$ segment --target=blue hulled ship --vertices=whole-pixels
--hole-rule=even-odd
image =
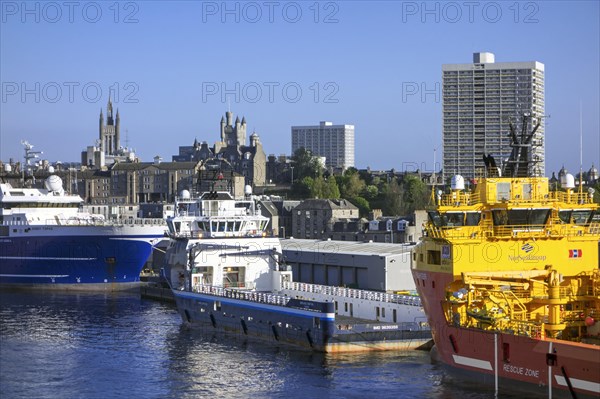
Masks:
[[[105,220],[103,216],[91,214],[81,211],[82,199],[77,195],[71,195],[64,192],[61,179],[53,174],[45,182],[45,189],[31,188],[15,188],[8,184],[0,184],[0,286],[36,288],[49,288],[69,290],[122,290],[138,286],[142,268],[152,251],[153,246],[163,237],[165,228],[162,221],[147,219],[137,219],[115,222]]]
[[[285,343],[321,352],[342,352],[393,349],[413,349],[427,343],[432,337],[418,296],[403,295],[293,282],[291,268],[283,262],[280,240],[267,234],[269,219],[263,216],[251,196],[236,200],[227,192],[209,192],[194,200],[187,192],[177,201],[177,215],[167,220],[171,239],[166,255],[167,265],[166,276],[170,283],[179,312],[185,324],[209,332],[233,333],[239,337],[251,337],[278,343]]]

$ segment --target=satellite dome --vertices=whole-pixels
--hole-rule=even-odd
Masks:
[[[49,166],[48,168],[48,172],[50,173],[54,173],[54,171],[55,171],[53,166]]]
[[[10,173],[12,170],[12,166],[10,164],[6,164],[4,168],[5,170],[5,172]]]
[[[452,177],[451,182],[451,186],[452,190],[463,190],[465,189],[465,185],[464,178],[460,175],[456,175]]]
[[[189,191],[187,190],[182,190],[180,193],[180,197],[183,199],[190,199],[191,197],[191,195]]]
[[[250,185],[246,185],[244,189],[245,196],[246,195],[252,195],[252,187]]]
[[[567,173],[564,177],[564,182],[562,182],[562,184],[563,188],[570,189],[576,188],[575,187],[575,180],[573,175],[569,173]]]
[[[50,175],[45,181],[45,185],[48,191],[55,192],[62,192],[63,190],[62,179],[56,175]]]

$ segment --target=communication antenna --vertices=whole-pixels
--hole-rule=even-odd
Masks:
[[[21,143],[24,147],[25,152],[24,156],[25,164],[22,168],[22,177],[23,185],[25,185],[25,169],[29,169],[26,167],[31,165],[30,161],[33,159],[39,158],[39,155],[43,153],[42,151],[32,151],[34,146],[30,144],[27,140],[22,140]],[[35,176],[32,169],[32,174],[34,185],[35,183]]]
[[[580,99],[580,175],[579,173],[580,192],[582,189],[582,185],[583,165],[583,137],[582,116],[582,102]]]
[[[125,129],[125,140],[126,148],[129,149],[129,142],[128,129]]]

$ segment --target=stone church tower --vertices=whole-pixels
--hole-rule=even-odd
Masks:
[[[109,97],[107,108],[106,122],[104,119],[103,113],[101,108],[99,119],[99,146],[101,151],[106,155],[117,155],[120,148],[120,118],[118,108],[114,119],[113,116],[113,107]]]
[[[246,144],[246,122],[245,117],[243,117],[241,123],[238,116],[237,118],[236,116],[235,125],[233,124],[232,119],[233,114],[229,110],[226,114],[226,121],[224,117],[221,118],[220,126],[221,134],[221,142],[226,146],[231,146],[238,147],[242,146]]]

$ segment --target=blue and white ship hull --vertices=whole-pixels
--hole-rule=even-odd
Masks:
[[[351,300],[351,298],[337,298],[330,295],[329,300],[319,301],[296,298],[275,293],[234,291],[215,287],[203,286],[192,292],[181,290],[172,290],[180,314],[184,323],[207,333],[216,332],[231,333],[244,338],[254,338],[282,344],[288,344],[315,351],[331,353],[370,351],[379,350],[407,350],[427,347],[432,337],[429,328],[416,321],[411,321],[406,317],[395,323],[346,317],[336,314],[336,306],[343,300]]]
[[[130,219],[107,222],[102,215],[92,214],[79,210],[83,202],[82,197],[65,193],[61,179],[53,174],[45,180],[45,188],[14,188],[9,184],[0,184],[0,286],[6,286],[85,290],[123,290],[139,284],[140,273],[155,244],[164,236],[165,228],[164,221],[153,219]]]
[[[152,251],[152,244],[157,241],[157,235],[140,236],[124,235],[74,235],[52,236],[0,237],[0,286],[32,287],[83,290],[120,290],[130,288],[138,284],[141,270]]]

